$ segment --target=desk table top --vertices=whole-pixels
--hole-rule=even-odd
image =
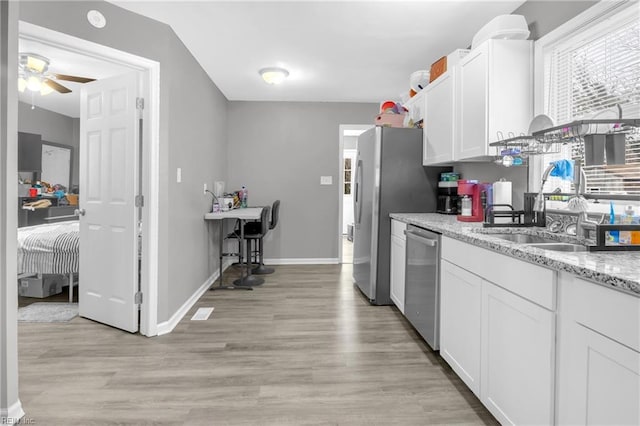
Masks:
[[[232,210],[213,213],[206,213],[204,217],[205,220],[214,220],[233,219],[254,220],[258,220],[261,218],[262,208],[260,207],[250,207],[248,208],[244,208],[232,209]]]

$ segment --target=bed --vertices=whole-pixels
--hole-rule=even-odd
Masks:
[[[79,240],[79,222],[75,220],[18,228],[18,273],[20,278],[32,275],[51,274],[58,274],[69,275],[69,299],[71,304],[73,296],[73,274],[78,272]]]

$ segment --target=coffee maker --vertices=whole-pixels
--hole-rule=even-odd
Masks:
[[[454,215],[459,213],[458,181],[439,181],[438,184],[437,213]]]
[[[476,180],[459,180],[457,192],[460,199],[460,209],[456,220],[464,222],[482,222],[484,219],[484,211],[488,201],[492,199],[491,192],[491,184],[487,183],[481,183]]]

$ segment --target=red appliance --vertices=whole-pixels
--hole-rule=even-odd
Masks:
[[[457,216],[457,221],[468,222],[482,222],[484,219],[484,210],[482,193],[485,193],[485,203],[488,198],[490,185],[489,183],[480,183],[476,180],[458,180],[458,195],[460,199],[461,207],[460,212]],[[470,203],[471,207],[469,215],[469,209],[465,207],[465,203]],[[468,200],[469,201],[465,201],[465,195]]]

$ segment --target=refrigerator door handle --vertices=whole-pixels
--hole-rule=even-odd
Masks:
[[[361,187],[362,173],[362,160],[357,160],[356,177],[355,187],[354,204],[354,208],[356,219],[356,223],[361,223],[362,212],[361,197],[360,191]]]

